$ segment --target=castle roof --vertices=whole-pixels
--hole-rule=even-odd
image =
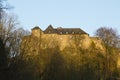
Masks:
[[[61,27],[57,28],[53,28],[52,24],[51,26],[50,24],[46,29],[45,31],[44,29],[44,33],[47,34],[55,34],[53,33],[60,34],[88,34],[86,32],[79,28],[63,28]]]
[[[56,30],[52,27],[54,26],[50,25],[45,29],[47,30],[44,30],[44,33],[49,34],[56,33]]]
[[[38,30],[43,31],[38,27],[40,26],[36,26],[30,30]]]
[[[39,26],[34,26],[36,27],[32,28],[33,29],[31,30],[40,29]]]

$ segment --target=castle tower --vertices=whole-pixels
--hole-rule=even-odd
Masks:
[[[37,26],[31,29],[32,32],[31,35],[35,36],[39,38],[40,38],[40,37],[43,33],[41,29]]]

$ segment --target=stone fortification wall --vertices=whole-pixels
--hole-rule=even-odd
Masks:
[[[22,53],[33,54],[38,54],[40,50],[41,49],[52,48],[59,47],[60,49],[61,50],[62,50],[67,47],[72,47],[77,48],[75,47],[80,47],[84,49],[87,49],[91,47],[92,46],[90,45],[94,43],[96,48],[103,50],[102,43],[100,39],[96,37],[92,38],[94,37],[89,37],[89,35],[85,34],[76,34],[78,35],[72,34],[45,34],[40,30],[42,29],[37,28],[33,28],[35,29],[32,29],[31,35],[27,36],[24,37],[21,44],[21,51]]]
[[[27,52],[27,55],[32,55],[30,54],[34,55],[37,55],[39,53],[40,45],[40,39],[38,37],[31,35],[27,36],[25,36],[22,40],[20,49],[21,53],[26,54]]]

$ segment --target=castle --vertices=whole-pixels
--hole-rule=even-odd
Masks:
[[[52,48],[59,47],[61,51],[65,49],[66,47],[70,47],[75,48],[80,47],[84,49],[86,49],[90,48],[92,44],[95,44],[96,49],[104,50],[103,49],[103,48],[101,44],[102,44],[102,41],[97,37],[90,37],[89,34],[82,30],[83,29],[77,28],[63,28],[61,27],[55,28],[54,29],[52,25],[50,25],[43,31],[37,26],[31,29],[32,30],[31,35],[27,36],[26,36],[22,39],[21,48],[22,53],[28,53],[28,52],[25,51],[29,51],[29,54],[33,53],[34,51],[34,54],[38,54],[40,51],[40,49]]]

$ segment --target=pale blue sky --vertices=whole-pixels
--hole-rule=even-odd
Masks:
[[[96,29],[97,29],[102,26],[112,27],[117,29],[119,32],[120,34],[120,0],[8,0],[8,3],[15,7],[12,11],[13,12],[17,15],[18,15],[19,18],[18,18],[21,24],[24,28],[29,30],[35,26],[41,26],[39,27],[43,30],[50,24],[52,24],[55,28],[58,27],[62,27],[69,28],[67,27],[73,28],[75,27],[83,29],[85,31],[91,35],[93,35]]]

